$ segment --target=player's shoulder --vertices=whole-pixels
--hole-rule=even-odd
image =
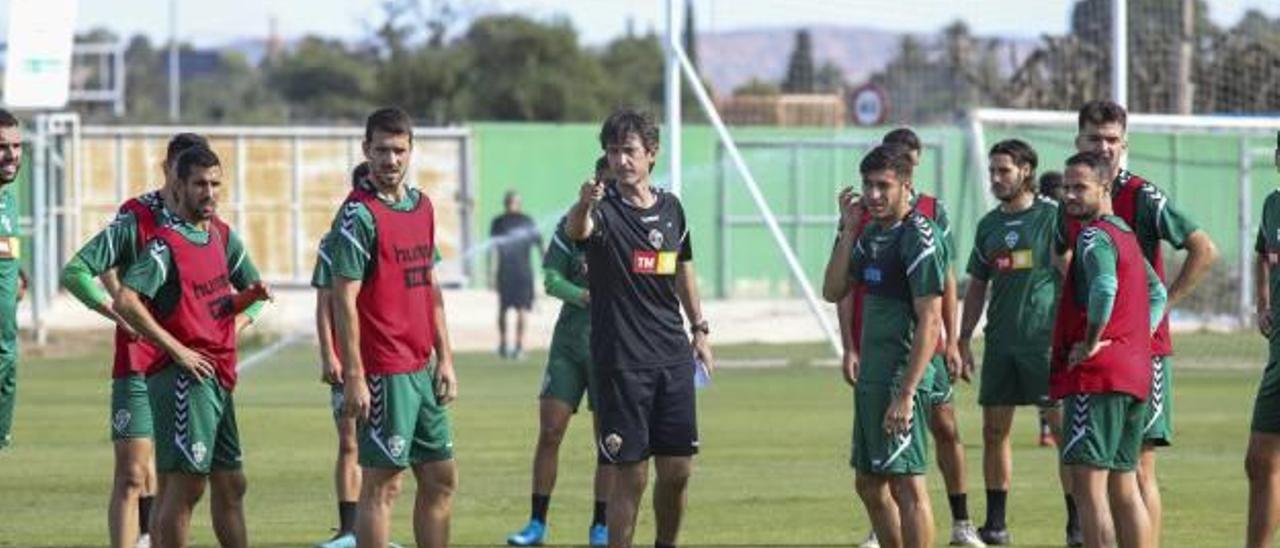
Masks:
[[[1280,207],[1280,189],[1276,189],[1269,193],[1264,202],[1264,211]]]
[[[1110,234],[1104,228],[1097,223],[1093,223],[1083,228],[1078,235],[1076,245],[1078,251],[1082,256],[1098,248],[1099,244],[1108,247],[1115,247]]]
[[[935,245],[938,232],[938,227],[936,223],[925,215],[915,211],[911,211],[903,222],[907,237],[912,241],[916,242],[923,247],[931,247]]]
[[[1156,184],[1150,180],[1136,174],[1126,171],[1121,174],[1120,178],[1122,183],[1126,185],[1131,185],[1135,187],[1134,191],[1141,200],[1157,205],[1163,205],[1168,202],[1168,194]]]

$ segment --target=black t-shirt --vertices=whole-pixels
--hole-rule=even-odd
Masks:
[[[530,255],[532,249],[541,247],[541,237],[533,219],[522,213],[505,213],[494,218],[491,224],[490,234],[498,257],[497,276],[499,281],[531,280],[533,276]]]
[[[592,324],[591,341],[592,359],[597,366],[612,369],[648,369],[690,364],[692,348],[684,330],[675,276],[677,262],[692,261],[692,248],[683,208],[677,196],[655,188],[656,203],[645,210],[626,203],[611,183],[593,214],[594,231],[588,240],[587,255]]]

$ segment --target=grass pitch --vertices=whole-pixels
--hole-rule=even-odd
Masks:
[[[828,358],[822,345],[749,345],[718,348],[719,358],[787,358],[786,367],[721,369],[710,387],[700,393],[699,417],[703,453],[697,458],[682,546],[848,546],[862,539],[870,527],[851,487],[853,474],[847,466],[852,396],[834,368],[812,366],[813,361]],[[108,426],[109,364],[106,344],[99,351],[71,356],[21,359],[14,445],[0,454],[0,546],[98,546],[106,544],[105,506],[110,489],[111,449]],[[1243,541],[1246,489],[1242,465],[1254,392],[1266,357],[1266,342],[1255,334],[1178,336],[1175,395],[1176,446],[1161,452],[1160,473],[1166,510],[1163,537],[1167,546],[1233,546]],[[337,518],[331,480],[334,438],[326,387],[320,384],[312,345],[304,342],[282,351],[244,374],[236,395],[249,488],[247,503],[252,546],[308,546],[327,537]],[[502,362],[489,355],[459,354],[460,398],[452,407],[460,482],[453,522],[453,539],[456,546],[496,546],[527,520],[531,457],[537,424],[536,401],[545,355],[535,353],[522,363]],[[1014,432],[1014,473],[1008,521],[1018,546],[1061,546],[1064,506],[1055,474],[1055,451],[1035,446],[1035,411],[1019,411]],[[572,425],[562,448],[560,479],[550,509],[551,543],[582,545],[591,512],[590,477],[594,455],[586,410]],[[959,386],[956,404],[967,453],[969,504],[974,520],[981,523],[985,510],[981,472],[980,414],[975,386]],[[928,477],[941,545],[949,538],[949,514],[936,467]],[[396,508],[394,539],[411,545],[411,478]],[[194,546],[216,545],[203,501],[192,529]],[[652,515],[646,504],[638,525],[637,546],[652,545]]]

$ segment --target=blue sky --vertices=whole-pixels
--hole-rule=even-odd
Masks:
[[[1064,31],[1071,0],[693,0],[700,28],[712,31],[759,27],[787,27],[809,24],[863,25],[895,30],[932,31],[957,18],[965,19],[977,33],[1029,36]],[[201,45],[215,45],[241,38],[267,35],[270,18],[275,17],[281,32],[287,39],[313,33],[356,40],[367,35],[367,29],[380,18],[380,0],[177,0],[179,36]],[[469,13],[518,12],[542,18],[569,17],[589,44],[601,44],[624,32],[629,18],[637,30],[662,29],[664,0],[457,0]],[[168,37],[170,0],[80,0],[77,26],[80,30],[102,25],[127,35],[145,31],[154,38]],[[1208,0],[1211,18],[1222,23],[1235,23],[1247,8],[1259,8],[1273,17],[1280,17],[1280,2],[1273,0]],[[7,32],[8,0],[0,0],[0,33]]]

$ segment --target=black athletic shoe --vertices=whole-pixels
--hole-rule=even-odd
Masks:
[[[1009,545],[1011,542],[1009,533],[1007,529],[992,529],[985,526],[978,529],[978,533],[982,541],[989,546],[996,546]]]

